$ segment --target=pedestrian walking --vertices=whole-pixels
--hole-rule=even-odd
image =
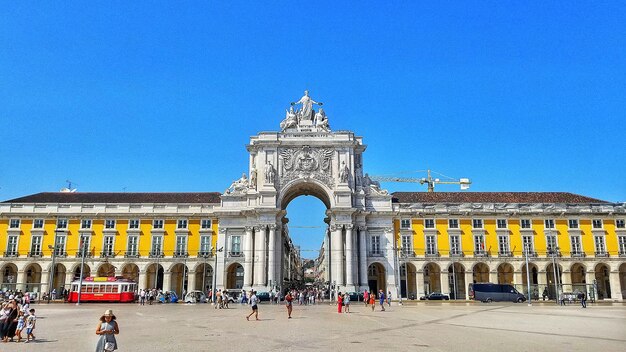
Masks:
[[[366,308],[368,305],[369,298],[369,294],[367,290],[365,290],[364,293],[364,302]]]
[[[36,324],[36,320],[35,309],[31,309],[30,308],[28,317],[26,319],[26,331],[27,335],[25,344],[26,343],[30,342],[28,341],[34,341],[35,339],[35,335],[34,337],[33,331],[35,328]]]
[[[542,293],[542,297],[543,301],[545,301],[547,296],[548,296],[548,292],[547,287],[545,288],[544,289]]]
[[[17,325],[15,333],[15,336],[17,336],[17,342],[20,343],[22,338],[21,333],[25,326],[25,320],[24,311],[20,310],[18,313],[17,321]]]
[[[103,315],[100,318],[100,322],[97,327],[96,331],[96,335],[100,336],[97,343],[96,348],[96,352],[110,351],[114,351],[118,349],[116,340],[115,335],[119,334],[119,327],[116,318],[113,314],[111,309],[105,311]]]
[[[369,294],[369,302],[368,302],[371,307],[372,313],[375,309],[375,295],[373,292]]]
[[[580,295],[581,296],[580,299],[582,308],[587,308],[587,304],[586,303],[587,299],[587,295],[586,292],[582,291]]]
[[[7,303],[4,307],[0,315],[0,336],[3,342],[13,341],[13,337],[14,337],[17,326],[17,320],[19,309],[15,300],[11,294],[8,304]]]
[[[337,305],[338,313],[342,313],[343,303],[343,297],[341,293],[342,292],[338,292],[337,299]]]
[[[387,298],[387,303],[389,307],[391,306],[392,296],[391,291],[388,291]]]
[[[252,291],[251,294],[250,299],[250,303],[252,310],[252,312],[245,318],[249,321],[250,316],[255,315],[256,320],[258,321],[258,299],[256,295],[256,291]]]
[[[287,309],[288,315],[288,319],[289,319],[293,318],[291,317],[293,305],[292,306],[293,297],[292,297],[290,292],[288,291],[286,296],[285,297],[285,302]]]
[[[350,313],[350,297],[349,293],[345,293],[343,301],[344,307],[344,313]]]
[[[385,311],[384,302],[385,304],[385,294],[383,290],[381,288],[379,291],[379,302],[381,309],[381,311]]]
[[[146,295],[146,290],[142,289],[141,289],[139,294],[140,298],[140,305],[145,305]]]

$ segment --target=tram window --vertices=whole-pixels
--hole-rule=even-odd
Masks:
[[[128,292],[128,285],[122,285],[122,292]]]
[[[119,289],[119,285],[115,284],[117,285],[110,285],[110,286],[112,290],[111,292],[116,293],[118,293]]]
[[[85,292],[92,293],[93,291],[93,287],[94,289],[93,285],[87,285],[87,291]]]
[[[81,292],[88,292],[87,289],[87,288],[91,286],[87,285],[83,285],[81,288]]]
[[[94,293],[99,293],[100,291],[100,286],[98,285],[94,285],[93,290]]]
[[[76,292],[78,289],[78,285],[72,285],[72,287],[71,291],[72,291]]]
[[[105,292],[107,293],[111,293],[112,291],[112,285],[106,285],[105,288]]]

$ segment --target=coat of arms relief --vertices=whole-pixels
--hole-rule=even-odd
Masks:
[[[334,151],[326,148],[312,148],[309,146],[304,146],[300,148],[289,148],[281,150],[280,153],[282,160],[282,165],[280,179],[280,183],[281,187],[294,179],[305,178],[310,178],[315,179],[333,188],[335,181],[332,176],[332,172],[331,163]]]

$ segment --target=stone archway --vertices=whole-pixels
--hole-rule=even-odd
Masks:
[[[530,273],[527,274],[527,269],[526,264],[522,264],[522,277],[523,293],[527,295],[528,293],[528,278],[530,277],[531,298],[534,300],[538,300],[540,295],[538,281],[538,270],[537,266],[533,263],[529,263]]]
[[[480,262],[474,265],[473,270],[473,283],[486,283],[490,282],[489,276],[489,272],[490,270],[488,265],[484,263]]]
[[[548,290],[548,295],[549,299],[556,299],[557,286],[560,287],[562,280],[562,269],[561,265],[557,264],[555,271],[552,262],[546,268],[546,275]],[[555,274],[556,272],[556,283],[555,280]]]
[[[438,292],[442,293],[441,278],[441,270],[438,264],[431,262],[425,265],[423,270],[424,280],[424,293],[429,294],[433,292]]]
[[[514,272],[513,266],[511,264],[507,263],[503,263],[498,266],[497,272],[498,274],[498,284],[513,284]]]
[[[459,263],[452,263],[448,268],[448,283],[450,295],[450,299],[465,299],[466,295],[465,269],[463,265]]]
[[[416,276],[416,267],[411,263],[403,263],[400,268],[400,283],[401,295],[403,298],[414,299],[418,298]]]
[[[62,291],[65,287],[67,268],[62,264],[56,263],[51,273],[53,276],[52,280],[52,284],[48,291],[52,292],[55,289],[56,297],[51,298],[61,297]]]
[[[16,291],[17,274],[18,270],[16,265],[12,263],[6,263],[0,270],[1,279],[2,287],[1,287],[3,291],[11,290]]]
[[[139,278],[139,268],[136,264],[132,263],[127,263],[129,264],[125,264],[122,268],[122,277],[129,280],[136,282],[138,282]]]
[[[80,264],[76,266],[73,271],[73,276],[74,280],[76,280],[80,279],[81,272],[81,268]],[[89,265],[88,264],[84,264],[83,271],[83,278],[91,276],[91,269]]]
[[[196,267],[195,272],[195,287],[192,288],[195,290],[200,290],[204,292],[207,292],[212,289],[213,285],[213,269],[211,265],[205,263],[201,263]]]
[[[370,292],[377,292],[381,289],[386,292],[387,287],[386,280],[386,273],[385,269],[383,265],[379,263],[372,263],[368,268],[368,283]]]
[[[97,276],[100,277],[114,277],[116,268],[111,264],[109,263],[104,263],[98,267],[97,272]]]
[[[25,269],[26,277],[25,288],[25,292],[41,292],[42,267],[37,263],[33,263],[28,265]]]
[[[612,298],[612,294],[609,277],[610,273],[610,269],[608,265],[604,263],[598,263],[595,268],[595,276],[597,288],[598,295],[598,299],[605,299]]]
[[[570,272],[571,278],[572,288],[571,292],[587,292],[586,285],[586,269],[584,265],[580,263],[574,263],[571,267],[571,274]]]
[[[157,263],[153,263],[148,265],[146,269],[146,288],[151,289],[155,288],[159,289],[163,289],[164,269],[162,265]]]
[[[242,265],[238,263],[233,263],[228,267],[227,271],[226,284],[225,288],[228,290],[241,290],[243,287],[244,273],[244,269]]]
[[[619,278],[621,291],[621,295],[622,299],[626,300],[626,263],[624,263],[620,265],[619,270]]]
[[[188,269],[186,265],[182,263],[178,263],[173,265],[170,269],[170,276],[171,290],[175,291],[179,297],[183,298],[183,291],[187,292],[188,274]]]

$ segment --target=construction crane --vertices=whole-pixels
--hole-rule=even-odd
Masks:
[[[426,184],[428,188],[428,192],[434,192],[434,188],[436,184],[459,184],[461,190],[465,190],[469,189],[471,182],[469,178],[461,178],[457,180],[447,176],[440,174],[439,175],[444,177],[449,180],[441,180],[438,178],[433,178],[431,175],[431,170],[422,170],[416,172],[427,172],[427,178],[405,178],[390,176],[370,176],[371,180],[382,182],[401,182]]]

